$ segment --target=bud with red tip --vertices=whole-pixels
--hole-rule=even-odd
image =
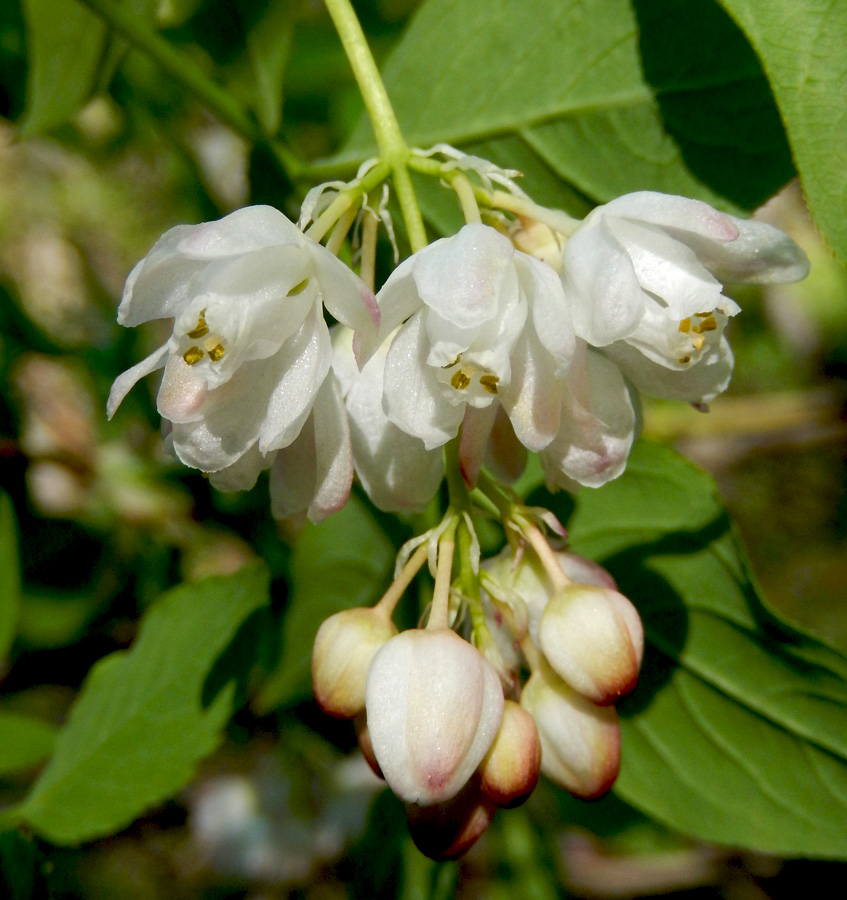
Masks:
[[[314,694],[318,703],[327,714],[341,718],[354,718],[365,708],[365,688],[368,671],[376,652],[398,632],[385,607],[377,606],[373,608],[356,608],[340,611],[323,622],[316,636],[312,656],[312,674]]]
[[[537,727],[533,717],[517,703],[511,700],[505,700],[502,721],[494,741],[480,767],[481,787],[484,793],[499,806],[511,808],[521,805],[530,796],[538,781],[541,763],[541,745]]]
[[[568,686],[543,662],[533,673],[524,688],[521,697],[521,706],[531,713],[537,725],[542,748],[541,770],[552,780],[576,796],[585,799],[593,799],[607,792],[617,776],[620,762],[620,732],[615,707],[595,705]]]
[[[473,646],[445,627],[403,632],[386,643],[375,656],[368,675],[366,691],[367,726],[374,756],[386,780],[396,795],[407,802],[422,805],[441,803],[455,796],[468,781],[492,744],[501,722],[504,700],[499,677],[493,668]]]
[[[538,629],[538,640],[545,657],[557,674],[575,690],[593,702],[602,705],[613,703],[635,687],[643,654],[644,638],[642,623],[636,610],[627,598],[615,590],[583,584],[575,584],[557,589],[543,610]]]

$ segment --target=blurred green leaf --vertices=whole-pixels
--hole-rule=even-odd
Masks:
[[[294,30],[294,6],[287,0],[273,0],[261,8],[257,17],[253,12],[255,20],[247,23],[246,44],[245,48],[251,74],[251,105],[267,133],[272,134],[278,131],[281,121],[285,70],[290,55]],[[239,0],[243,15],[257,7],[246,0]]]
[[[28,768],[41,762],[52,754],[55,741],[56,729],[48,723],[30,716],[7,712],[0,712],[0,775]]]
[[[96,85],[106,46],[107,30],[101,19],[77,0],[23,0],[27,29],[29,64],[26,113],[20,127],[21,135],[28,136],[47,131],[67,122],[89,98]]]
[[[746,33],[769,77],[786,126],[796,163],[809,205],[818,226],[841,259],[847,261],[847,172],[843,160],[843,149],[847,143],[847,116],[843,115],[844,99],[847,94],[847,11],[843,5],[824,0],[721,0],[722,4]]]
[[[525,172],[524,187],[546,203],[552,203],[533,173],[546,168],[594,200],[604,201],[627,191],[650,189],[695,196],[726,206],[720,194],[702,181],[709,171],[693,176],[677,143],[667,131],[658,105],[641,69],[638,25],[630,0],[602,0],[589,6],[576,0],[431,0],[423,5],[385,66],[384,77],[406,138],[412,145],[425,147],[444,140],[474,152],[482,141],[496,162]],[[686,135],[687,146],[699,144],[708,157],[719,156],[722,172],[744,159],[747,178],[717,186],[735,204],[766,197],[782,185],[792,169],[749,164],[750,129],[741,132],[732,124],[748,117],[753,96],[757,105],[770,104],[769,130],[754,130],[759,154],[784,152],[785,142],[766,82],[743,37],[728,20],[721,26],[739,36],[737,41],[712,40],[715,51],[689,70],[686,125],[692,121],[694,110],[704,110],[710,126]],[[338,159],[357,160],[374,153],[369,124],[362,120]],[[697,18],[698,0],[681,0],[673,12],[680,20]],[[689,33],[705,43],[715,22],[707,16]],[[508,140],[508,153],[499,154],[496,147]],[[715,121],[721,124],[720,138],[716,141]]]
[[[37,850],[34,842],[15,832],[8,832],[0,836],[0,895],[6,900],[33,900],[36,878]]]
[[[8,654],[17,631],[20,609],[20,576],[17,535],[14,511],[10,498],[0,490],[0,664]]]
[[[293,703],[311,696],[311,651],[315,636],[322,621],[342,609],[371,605],[388,588],[396,551],[390,540],[362,501],[354,494],[344,508],[319,525],[306,527],[298,539],[291,556],[291,594],[284,621],[281,663],[266,683],[255,701],[256,708],[263,713],[277,707]]]
[[[573,549],[598,559],[613,573],[622,591],[636,604],[643,619],[648,646],[638,690],[620,706],[625,759],[616,789],[624,799],[670,826],[703,839],[783,855],[847,857],[847,834],[842,826],[847,814],[847,660],[836,651],[782,623],[759,599],[711,478],[672,451],[642,442],[634,450],[624,476],[599,490],[582,492],[568,526]]]
[[[58,844],[74,844],[116,831],[153,805],[172,794],[190,778],[197,763],[215,747],[221,729],[233,712],[234,685],[231,680],[203,705],[203,693],[209,673],[249,615],[268,602],[268,574],[263,565],[251,565],[230,576],[213,577],[180,586],[163,595],[143,620],[140,633],[131,651],[110,654],[93,668],[63,730],[58,734],[55,755],[15,815],[39,834]]]

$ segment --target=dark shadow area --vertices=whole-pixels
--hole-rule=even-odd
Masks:
[[[791,153],[771,90],[755,53],[740,29],[714,0],[632,0],[639,27],[639,46],[645,78],[655,93],[668,133],[675,140],[689,169],[699,179],[740,206],[753,209],[769,198],[795,175]]]

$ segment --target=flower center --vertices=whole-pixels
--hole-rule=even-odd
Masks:
[[[209,335],[209,328],[205,319],[205,308],[200,313],[196,326],[185,335],[192,340],[205,339],[201,341],[202,346],[192,345],[183,354],[184,361],[190,366],[200,362],[206,354],[213,363],[217,362],[226,354],[222,336],[216,333]]]
[[[679,332],[689,337],[692,349],[695,353],[701,350],[706,340],[705,334],[719,328],[713,311],[696,313],[691,317],[686,318],[679,322]],[[685,364],[691,361],[691,355],[684,355],[677,360],[681,364]]]
[[[455,360],[442,368],[449,370],[456,367],[450,378],[450,384],[455,390],[464,391],[470,387],[478,372],[482,371],[478,378],[479,384],[486,393],[497,396],[498,390],[499,376],[479,368],[473,364],[466,364],[461,366],[461,353]]]

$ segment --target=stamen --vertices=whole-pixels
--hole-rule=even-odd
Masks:
[[[679,331],[682,333],[686,333],[690,331],[691,325],[691,318],[686,318],[679,322]]]
[[[498,387],[499,377],[492,374],[487,374],[480,377],[480,383],[485,391],[491,394],[496,395],[498,392]]]
[[[678,361],[681,364],[686,364],[690,362],[691,358],[690,356],[686,356],[679,358]]]
[[[218,342],[213,348],[206,350],[212,362],[217,362],[224,356],[225,350],[224,346]]]
[[[291,297],[296,295],[304,291],[307,286],[309,282],[308,277],[294,286],[287,292],[287,296]]]
[[[699,351],[702,347],[705,342],[705,338],[701,335],[698,334],[690,339],[695,350]]]
[[[464,390],[469,386],[471,379],[465,372],[463,369],[459,369],[453,375],[450,382],[453,388],[459,390]]]
[[[440,367],[443,369],[448,369],[458,364],[461,359],[461,353],[452,361]]]
[[[694,331],[700,333],[712,331],[717,329],[717,323],[715,317],[710,315],[706,318],[697,326],[695,326]]]
[[[197,325],[191,331],[187,332],[187,336],[192,339],[198,339],[208,334],[209,330],[205,318],[205,308],[200,313],[198,318]]]
[[[198,346],[191,346],[183,355],[184,362],[190,366],[195,364],[203,358],[203,352]]]

